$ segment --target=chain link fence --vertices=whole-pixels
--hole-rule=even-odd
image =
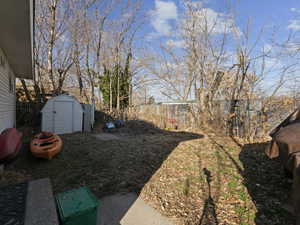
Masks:
[[[293,112],[298,105],[296,100],[286,102],[282,99],[277,99],[277,101],[269,102],[264,99],[256,99],[250,101],[244,100],[240,100],[235,103],[234,113],[231,113],[231,102],[226,100],[215,101],[213,104],[213,111],[210,116],[207,114],[201,113],[197,104],[193,103],[161,104],[141,105],[118,111],[116,110],[108,111],[110,110],[101,109],[105,114],[107,118],[104,118],[105,122],[113,119],[132,120],[143,120],[149,122],[162,129],[177,129],[198,128],[205,124],[214,127],[219,128],[220,132],[238,137],[262,137],[266,135],[292,112]]]

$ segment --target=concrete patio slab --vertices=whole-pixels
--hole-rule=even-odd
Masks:
[[[97,225],[172,225],[173,223],[167,218],[163,216],[154,209],[148,205],[134,193],[128,193],[126,194],[118,194],[102,198],[99,202],[99,208]]]
[[[47,177],[46,179],[41,179],[29,182],[26,202],[25,225],[58,225],[58,219],[51,185],[50,181]]]

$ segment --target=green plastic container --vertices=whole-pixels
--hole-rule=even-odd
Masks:
[[[56,195],[56,201],[59,214],[62,225],[96,225],[97,221],[97,215],[98,201],[92,193],[86,186],[81,188],[72,190],[62,193]]]

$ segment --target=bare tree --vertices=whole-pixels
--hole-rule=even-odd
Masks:
[[[218,105],[220,101],[229,103],[228,116],[223,116],[229,125],[230,134],[233,134],[234,122],[239,121],[244,124],[246,113],[250,119],[249,110],[243,109],[243,116],[239,115],[237,110],[241,103],[247,108],[251,108],[257,98],[271,98],[277,94],[288,80],[289,75],[295,68],[295,63],[285,62],[284,64],[278,63],[274,66],[270,66],[271,61],[277,62],[281,60],[283,54],[269,47],[263,48],[264,42],[261,37],[266,33],[264,27],[257,32],[254,33],[250,25],[250,21],[242,28],[237,26],[235,20],[234,15],[229,9],[229,13],[218,13],[207,8],[201,2],[197,2],[186,0],[184,3],[184,9],[179,21],[178,25],[176,38],[181,44],[180,48],[171,42],[161,45],[160,51],[144,58],[144,65],[150,74],[157,79],[161,93],[169,99],[186,101],[196,99],[198,105],[197,110],[194,114],[195,118],[201,117],[202,122],[205,118],[210,121],[218,117],[218,113],[224,115],[225,108],[220,109]],[[270,75],[277,78],[276,82],[268,89],[268,93],[262,93],[262,86],[265,81]],[[289,46],[289,41],[285,44]]]
[[[65,0],[60,0],[42,1],[37,1],[36,30],[36,63],[41,73],[43,70],[43,76],[46,76],[51,85],[52,92],[61,93],[64,82],[73,63],[73,48],[70,42],[70,38],[69,25],[72,13],[71,14],[70,2]]]

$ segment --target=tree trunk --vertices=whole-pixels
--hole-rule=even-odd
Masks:
[[[120,109],[120,78],[119,73],[119,69],[118,67],[117,74],[117,108],[118,112]]]
[[[38,87],[38,83],[37,85],[35,82],[34,87],[35,92],[36,100],[38,103],[42,103],[41,92],[41,90],[39,86]]]
[[[53,72],[53,51],[55,40],[55,35],[56,21],[56,17],[57,1],[59,0],[55,0],[52,4],[49,5],[49,9],[51,13],[50,21],[49,38],[48,44],[47,63],[48,64],[47,69],[48,74],[51,81],[53,90],[56,90],[56,86],[54,77]]]
[[[93,82],[92,81],[91,88],[91,101],[93,106],[95,107],[95,91]]]
[[[109,92],[110,95],[109,102],[110,100],[109,107],[110,112],[112,112],[113,99],[111,98],[113,97],[112,94],[112,83],[111,74],[110,77],[109,90],[110,94]]]
[[[31,103],[33,102],[30,94],[25,81],[24,79],[20,79],[23,89],[24,89],[27,100]]]
[[[133,89],[132,91],[132,85],[130,81],[129,86],[129,92],[128,90],[129,96],[129,105],[131,108],[133,104],[132,93]]]

